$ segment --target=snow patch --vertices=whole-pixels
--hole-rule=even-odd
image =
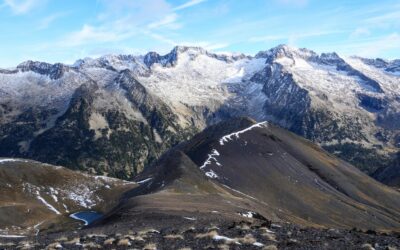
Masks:
[[[239,245],[241,244],[235,239],[230,238],[225,236],[218,235],[214,235],[216,236],[213,236],[213,239],[217,241],[224,241],[228,243],[231,242],[233,242]]]
[[[83,186],[80,188],[78,188],[73,191],[69,193],[68,192],[68,197],[72,200],[79,204],[81,206],[87,208],[91,208],[95,206],[97,204],[96,203],[93,199],[93,191],[90,191],[88,187],[83,187]]]
[[[211,153],[212,154],[208,154],[208,158],[207,159],[200,168],[201,169],[205,168],[208,165],[212,163],[211,159],[212,161],[213,159],[218,166],[222,166],[217,160],[215,157],[218,156],[220,156],[219,152],[215,149],[213,149]]]
[[[0,163],[11,162],[29,162],[25,160],[24,160],[9,158],[5,158],[7,159],[0,159]]]
[[[23,238],[27,236],[21,235],[6,235],[0,234],[0,238]]]
[[[245,129],[229,134],[222,137],[219,141],[220,145],[222,145],[222,146],[226,143],[234,139],[234,138],[239,139],[239,135],[247,132],[253,129],[254,128],[258,127],[259,128],[266,127],[268,124],[269,123],[265,121],[253,125]]]
[[[55,200],[53,201],[58,202],[58,197],[55,195],[58,195],[58,191],[51,187],[50,188],[50,196]]]
[[[258,247],[262,247],[265,245],[259,242],[255,242],[254,244],[253,242],[253,245]]]
[[[42,197],[40,195],[39,191],[36,191],[37,197],[43,204],[51,210],[55,212],[57,215],[61,215],[61,213],[55,208],[50,204]]]
[[[213,179],[218,178],[218,175],[212,170],[210,170],[206,172],[205,175],[210,178],[215,178]]]
[[[152,180],[154,178],[149,178],[139,181],[135,182],[138,184],[143,184],[148,182]]]
[[[253,218],[256,213],[251,211],[247,211],[249,212],[238,213],[242,216],[248,218]]]
[[[153,129],[154,138],[156,142],[160,143],[164,142],[163,141],[161,137],[157,131],[156,129]]]
[[[182,217],[185,219],[193,221],[198,220],[196,218],[190,217]]]

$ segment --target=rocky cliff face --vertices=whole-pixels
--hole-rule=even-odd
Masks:
[[[318,54],[312,51],[283,45],[258,53],[255,57],[229,54],[215,54],[200,48],[178,46],[165,56],[152,52],[143,56],[121,55],[110,55],[95,59],[86,58],[78,61],[72,66],[27,61],[14,69],[0,70],[0,156],[28,157],[46,162],[60,164],[101,174],[105,173],[123,178],[131,178],[167,149],[209,125],[234,116],[249,116],[259,121],[268,120],[316,142],[329,151],[353,163],[368,173],[391,164],[393,155],[399,150],[400,112],[400,77],[398,60],[367,59],[356,57],[341,57],[335,53]]]

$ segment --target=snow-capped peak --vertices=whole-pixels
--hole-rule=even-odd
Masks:
[[[298,48],[287,45],[282,44],[270,49],[266,51],[261,51],[256,54],[255,58],[265,58],[267,63],[272,63],[276,61],[277,60],[287,59],[291,61],[291,62],[297,58],[299,58],[305,60],[315,60],[315,58],[318,58],[318,54],[311,50],[310,50],[303,48]]]

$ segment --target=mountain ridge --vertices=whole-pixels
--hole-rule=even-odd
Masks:
[[[111,55],[93,59],[82,59],[72,65],[50,64],[29,61],[21,64],[14,69],[0,71],[0,136],[1,140],[0,155],[5,156],[29,157],[67,166],[77,166],[81,169],[92,169],[99,174],[109,171],[122,178],[131,178],[170,147],[188,138],[209,125],[237,116],[249,116],[259,121],[268,120],[316,142],[371,174],[379,168],[393,164],[391,160],[400,146],[399,126],[400,112],[399,79],[396,60],[368,59],[356,57],[341,57],[335,53],[316,53],[307,49],[298,49],[283,44],[269,50],[260,52],[256,56],[216,54],[197,47],[178,46],[164,56],[154,52],[142,56],[122,55]],[[83,127],[72,125],[77,129],[87,130],[87,134],[77,136],[72,143],[73,148],[80,148],[83,153],[65,162],[56,159],[63,158],[55,152],[55,159],[46,159],[45,154],[30,149],[40,137],[45,137],[58,132],[62,136],[66,131],[57,123],[71,106],[74,94],[82,85],[97,86],[87,98],[87,113],[77,113],[72,120],[86,120]],[[106,152],[126,135],[139,144],[140,154],[131,151],[128,158],[120,160],[117,152],[111,152],[107,160],[98,157],[99,152]],[[22,133],[16,133],[10,128],[11,124]],[[54,145],[54,149],[66,148],[61,145]],[[168,141],[167,145],[160,147],[161,141]],[[64,154],[71,154],[69,149]]]
[[[117,224],[128,224],[137,217],[139,211],[147,213],[175,214],[180,211],[179,215],[202,221],[214,211],[230,220],[240,218],[240,214],[249,211],[276,222],[283,221],[305,226],[328,228],[350,228],[355,227],[365,230],[398,230],[398,199],[400,193],[374,180],[349,164],[329,154],[309,141],[294,134],[265,122],[259,123],[247,118],[235,118],[209,127],[189,140],[176,146],[162,156],[154,165],[147,168],[134,179],[141,185],[128,192],[118,206],[92,227],[112,227]]]

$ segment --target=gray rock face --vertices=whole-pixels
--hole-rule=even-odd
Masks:
[[[38,73],[38,74],[47,75],[52,79],[55,80],[61,78],[66,71],[70,70],[70,67],[67,66],[60,63],[52,64],[41,62],[27,61],[17,66],[17,70],[18,69],[22,72],[30,71]]]
[[[1,136],[0,150],[2,155],[24,157],[43,161],[100,174],[105,174],[127,179],[139,172],[150,162],[159,157],[161,153],[177,143],[187,138],[197,130],[184,129],[177,123],[177,118],[169,108],[160,100],[148,92],[133,76],[129,70],[125,70],[118,73],[113,81],[106,86],[100,86],[96,81],[89,81],[77,87],[73,92],[65,110],[61,115],[55,107],[42,108],[36,107],[24,110],[13,120],[0,126]],[[2,104],[2,118],[13,112],[15,107],[8,104]],[[123,103],[118,102],[117,98],[124,98]]]
[[[176,46],[170,53],[163,55],[151,52],[143,56],[121,55],[109,55],[96,59],[87,58],[77,61],[73,66],[27,61],[14,69],[0,70],[0,156],[11,156],[26,157],[101,174],[105,173],[123,178],[129,178],[139,172],[164,151],[209,125],[236,116],[249,116],[259,121],[268,120],[320,144],[328,151],[349,161],[369,173],[393,163],[392,156],[399,150],[400,126],[400,81],[399,60],[390,61],[352,57],[342,57],[335,53],[318,54],[308,49],[298,49],[281,45],[267,51],[260,52],[254,57],[238,54],[216,54],[197,47]]]

